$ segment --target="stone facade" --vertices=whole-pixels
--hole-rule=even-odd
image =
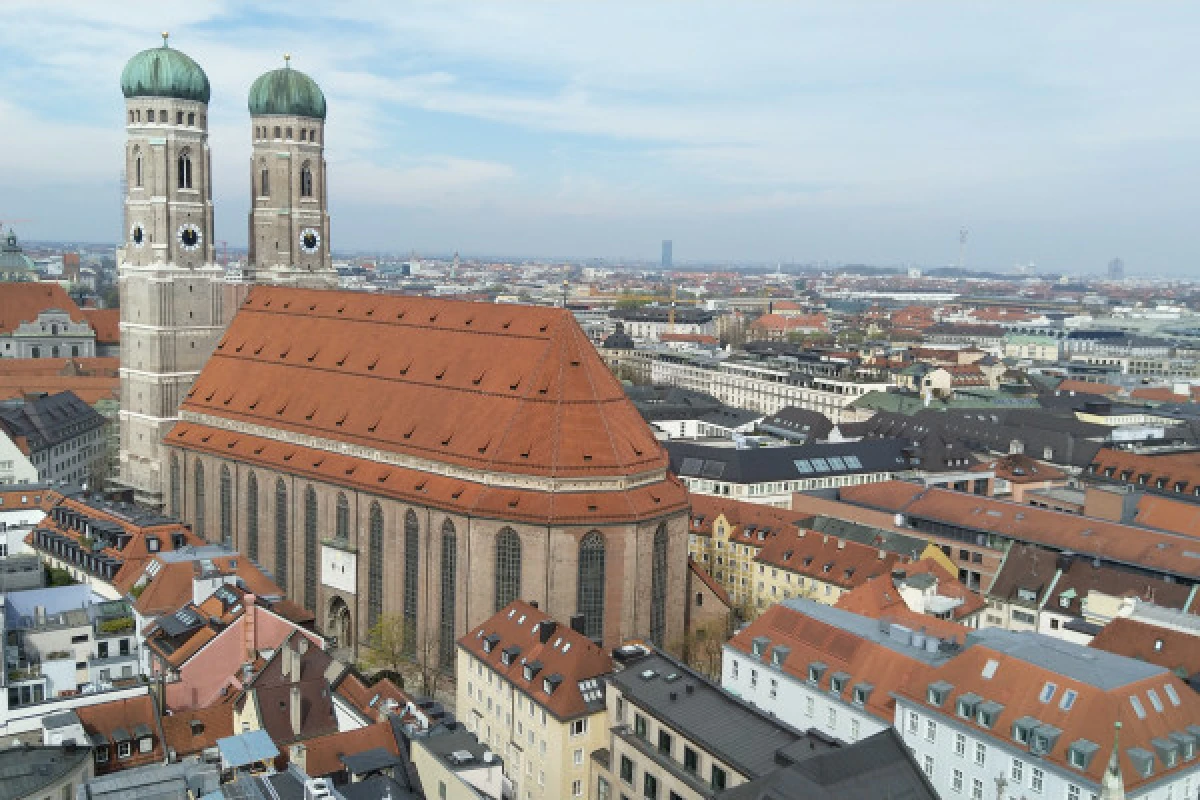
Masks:
[[[330,222],[327,210],[326,165],[324,157],[324,119],[298,116],[252,115],[251,199],[252,209],[249,214],[249,279],[255,282],[316,287],[337,287],[337,273],[333,270],[330,247]]]
[[[677,513],[654,520],[595,526],[537,525],[451,512],[293,475],[287,472],[189,452],[168,446],[171,473],[177,477],[169,496],[180,505],[169,509],[212,542],[222,538],[221,520],[229,520],[233,547],[266,568],[294,601],[310,606],[322,631],[339,636],[339,646],[357,646],[369,630],[371,551],[369,539],[371,508],[377,502],[383,515],[382,614],[405,616],[405,520],[411,509],[418,522],[417,651],[436,654],[442,641],[442,535],[448,522],[455,527],[454,621],[446,628],[451,654],[454,640],[496,612],[497,537],[502,528],[514,529],[521,541],[520,599],[535,602],[555,618],[567,619],[576,614],[580,539],[597,530],[605,541],[604,642],[611,645],[651,630],[653,539],[660,524],[667,526],[667,563],[665,643],[682,639],[687,587],[687,513]],[[311,486],[317,497],[317,546],[306,556],[306,492]],[[355,557],[334,562],[351,565],[353,591],[347,591],[344,575],[321,574],[331,561],[323,551],[336,549]],[[276,550],[278,480],[286,486],[286,554]],[[247,491],[251,473],[257,485],[257,546],[250,543]],[[351,515],[345,542],[336,539],[338,496],[345,495]],[[350,610],[348,642],[339,633],[345,624],[337,618],[343,603]],[[196,465],[203,470],[202,511],[197,515]],[[305,584],[310,575],[316,582],[314,602],[306,603]],[[229,469],[229,493],[222,491],[222,467]]]
[[[223,270],[214,263],[213,209],[211,199],[211,159],[208,145],[207,104],[198,101],[159,97],[131,97],[126,100],[127,130],[126,161],[125,242],[118,252],[121,319],[121,429],[120,464],[121,482],[134,490],[135,501],[154,507],[162,507],[161,440],[176,419],[178,406],[213,349],[226,322],[221,293]]]
[[[96,356],[95,335],[91,326],[86,322],[75,322],[67,310],[49,309],[38,314],[35,320],[20,323],[9,333],[0,335],[0,358],[88,358]]]

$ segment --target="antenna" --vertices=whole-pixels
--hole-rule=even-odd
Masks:
[[[962,269],[965,265],[965,257],[969,231],[964,225],[959,232],[959,248],[958,267]]]

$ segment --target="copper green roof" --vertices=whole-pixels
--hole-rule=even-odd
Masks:
[[[323,93],[315,81],[302,72],[291,68],[290,64],[282,68],[270,71],[260,76],[251,86],[248,99],[249,112],[253,115],[274,115],[297,116],[326,119],[326,101]]]
[[[206,74],[195,61],[181,51],[168,47],[165,33],[162,46],[145,50],[132,57],[123,70],[121,77],[121,88],[125,97],[163,97],[196,101],[208,104],[210,97],[210,85]]]

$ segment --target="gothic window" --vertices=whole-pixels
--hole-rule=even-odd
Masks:
[[[500,610],[519,597],[521,589],[521,542],[517,532],[508,526],[500,530],[496,543],[495,570],[495,610]]]
[[[337,499],[335,537],[342,542],[348,541],[349,535],[350,511],[348,501],[345,493],[339,493]]]
[[[275,495],[275,559],[274,576],[277,584],[286,592],[287,582],[288,562],[287,555],[288,533],[288,494],[285,482],[281,479],[277,479]]]
[[[374,628],[382,615],[383,599],[383,535],[384,522],[382,509],[378,502],[373,502],[370,506],[368,556],[368,628]]]
[[[313,178],[310,166],[306,162],[301,169],[300,179],[301,197],[313,197]]]
[[[650,634],[651,642],[660,648],[665,646],[664,638],[665,634],[666,604],[667,558],[668,540],[666,524],[660,523],[653,539]]]
[[[135,181],[134,185],[137,187],[143,187],[143,177],[142,158],[140,148],[134,148],[134,163]]]
[[[195,511],[194,516],[195,531],[201,538],[205,537],[205,497],[204,472],[202,463],[197,459],[194,466]]]
[[[220,528],[221,542],[232,545],[232,477],[228,465],[222,465],[220,475]]]
[[[246,519],[247,539],[246,543],[247,555],[251,560],[257,561],[259,554],[258,550],[259,542],[259,506],[258,483],[255,475],[252,471],[247,478],[247,494]]]
[[[415,654],[416,631],[418,615],[419,537],[419,528],[417,514],[410,509],[406,512],[404,528],[404,600],[403,605],[405,650],[410,656]]]
[[[453,663],[455,635],[456,563],[457,559],[456,532],[454,524],[447,518],[442,527],[439,641],[439,665],[444,669],[451,667]]]
[[[580,544],[578,562],[577,610],[584,618],[584,634],[590,638],[598,640],[603,638],[605,563],[605,546],[603,536],[597,531],[592,531],[585,535]]]
[[[316,611],[317,578],[318,524],[317,516],[318,512],[317,496],[314,488],[310,486],[305,490],[304,548],[304,606],[311,611]]]
[[[269,170],[265,167],[263,167],[260,172],[260,196],[268,197],[270,195],[269,180]]]
[[[180,499],[181,495],[181,481],[180,466],[178,457],[174,452],[171,456],[170,467],[170,513],[177,518],[181,517],[182,511]]]
[[[182,189],[188,189],[192,188],[192,171],[190,155],[186,152],[182,152],[178,158],[178,187]]]

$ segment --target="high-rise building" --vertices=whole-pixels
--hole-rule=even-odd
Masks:
[[[330,221],[327,210],[326,167],[324,155],[326,100],[319,86],[307,75],[290,67],[290,57],[285,56],[285,67],[262,74],[251,86],[248,99],[252,128],[251,184],[252,208],[249,214],[249,265],[247,277],[254,282],[333,288],[338,283],[329,248]]]
[[[662,243],[661,266],[664,268],[669,268],[673,266],[673,244],[672,240],[663,240]]]
[[[214,263],[213,213],[207,119],[210,85],[204,70],[186,54],[169,47],[165,33],[162,46],[142,51],[131,58],[122,72],[121,86],[126,102],[126,148],[125,241],[117,252],[119,266],[121,363],[120,482],[133,489],[135,501],[152,506],[162,505],[161,441],[176,419],[178,406],[211,352],[225,325],[221,293],[222,269]]]
[[[1124,277],[1124,261],[1120,258],[1114,258],[1107,264],[1107,275],[1110,280],[1122,280]]]

